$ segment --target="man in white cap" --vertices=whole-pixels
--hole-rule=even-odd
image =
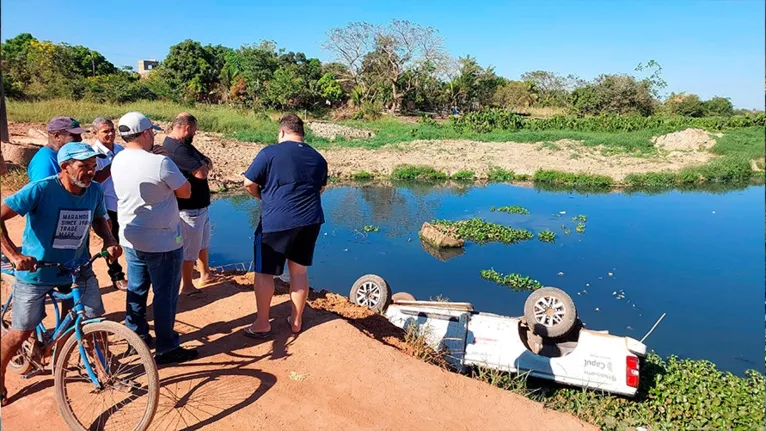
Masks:
[[[147,300],[150,284],[154,292],[153,306],[156,341],[155,350],[155,359],[158,364],[178,363],[194,359],[199,355],[195,349],[185,349],[179,345],[179,337],[174,328],[183,260],[183,242],[179,212],[176,197],[187,198],[191,195],[191,186],[174,162],[164,155],[151,153],[154,146],[155,130],[161,130],[140,112],[129,112],[119,119],[118,130],[125,143],[124,149],[115,156],[112,162],[111,174],[118,202],[119,240],[124,249],[127,264],[128,284],[125,325],[134,331],[151,346],[153,342],[146,318]]]

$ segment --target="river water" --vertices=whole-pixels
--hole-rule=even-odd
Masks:
[[[720,192],[611,193],[601,194],[550,191],[502,184],[464,187],[438,187],[422,185],[404,186],[355,185],[330,188],[322,196],[327,222],[322,228],[310,274],[311,287],[347,295],[355,279],[370,272],[386,278],[394,292],[406,291],[423,300],[439,296],[473,303],[474,309],[520,317],[528,293],[516,292],[480,278],[480,270],[492,268],[503,273],[519,273],[564,290],[572,296],[586,327],[641,339],[664,312],[668,314],[645,343],[659,354],[710,360],[720,368],[741,375],[747,368],[763,371],[764,353],[764,186],[755,186]],[[423,222],[435,219],[465,219],[474,217],[536,232],[547,228],[558,234],[555,243],[543,243],[536,239],[511,245],[468,243],[463,251],[444,256],[422,247],[417,234]],[[216,199],[210,209],[213,228],[210,252],[212,266],[252,261],[252,236],[260,215],[259,202],[247,196],[227,196]],[[516,215],[489,211],[491,206],[524,205],[532,214]],[[587,215],[585,234],[576,233],[573,215]],[[380,232],[363,233],[364,225],[380,226]],[[572,232],[566,236],[562,224]]]

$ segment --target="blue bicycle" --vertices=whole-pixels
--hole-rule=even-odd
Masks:
[[[84,306],[80,303],[81,293],[75,282],[82,270],[90,266],[97,259],[109,255],[104,251],[88,259],[73,261],[66,264],[38,262],[37,268],[58,267],[61,275],[71,275],[73,287],[70,293],[64,294],[52,291],[48,294],[55,313],[55,327],[50,331],[41,323],[10,362],[9,368],[27,377],[45,371],[49,356],[57,401],[62,416],[69,427],[76,430],[146,430],[151,422],[157,409],[159,396],[159,378],[156,364],[148,347],[135,332],[120,324],[100,318],[86,319]],[[3,335],[10,329],[13,293],[11,293],[0,311]],[[62,319],[57,301],[73,300],[74,306]],[[13,282],[15,272],[10,264],[4,264],[2,270],[4,280]]]

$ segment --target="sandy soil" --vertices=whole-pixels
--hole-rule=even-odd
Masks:
[[[290,310],[282,287],[272,303],[273,327],[277,334],[274,339],[261,342],[243,336],[240,332],[254,319],[255,303],[249,276],[234,276],[230,280],[204,288],[208,296],[203,299],[180,298],[176,328],[182,335],[183,345],[199,347],[201,355],[197,360],[178,366],[167,366],[159,369],[162,382],[160,406],[152,426],[158,430],[193,429],[227,430],[236,429],[283,430],[403,430],[417,429],[440,430],[570,430],[597,429],[566,414],[549,410],[527,399],[423,362],[408,355],[400,331],[380,316],[349,303],[343,297],[322,292],[314,295],[306,312],[304,331],[298,336],[291,336],[285,319]],[[55,399],[52,376],[44,375],[24,380],[11,373],[6,380],[12,403],[1,410],[3,430],[38,430],[65,429]],[[109,320],[121,321],[124,316],[125,293],[110,288],[104,262],[100,260],[95,266]],[[23,228],[23,220],[18,218],[7,224],[11,237],[18,242]],[[9,286],[2,284],[2,299],[7,297]],[[96,250],[101,242],[94,238],[91,244]]]
[[[604,155],[601,147],[587,147],[575,140],[561,140],[554,143],[479,142],[464,140],[418,141],[390,145],[374,150],[336,147],[320,150],[328,161],[330,175],[345,178],[362,171],[387,176],[399,164],[423,164],[451,174],[464,169],[474,171],[479,179],[485,179],[491,167],[500,167],[521,174],[533,174],[538,168],[608,175],[620,183],[628,174],[669,170],[674,171],[689,165],[705,163],[715,157],[706,150],[714,144],[714,137],[705,131],[691,129],[656,138],[657,151],[654,155],[637,157],[627,154]],[[210,177],[212,190],[216,190],[224,186],[237,187],[242,184],[242,175],[263,145],[237,141],[216,133],[198,132],[194,144],[213,160],[214,168]],[[43,124],[11,123],[11,141],[41,144],[45,141],[29,129],[45,130]],[[328,134],[346,133],[322,123]],[[165,135],[159,132],[156,143],[161,143]],[[84,139],[91,140],[87,134]]]

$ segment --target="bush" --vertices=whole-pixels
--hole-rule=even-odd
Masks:
[[[669,97],[665,104],[669,114],[691,117],[702,117],[705,113],[705,108],[702,101],[700,99],[696,94],[682,94],[684,93],[676,95],[674,94]]]
[[[473,181],[475,178],[475,174],[473,171],[467,170],[462,170],[452,174],[451,178],[454,180],[459,181]]]
[[[705,111],[705,115],[712,116],[730,116],[734,115],[734,108],[732,103],[729,98],[719,97],[714,97],[702,103]]]
[[[499,167],[492,167],[488,173],[488,180],[492,182],[511,182],[515,179],[515,174],[513,171],[504,169]]]
[[[445,172],[438,171],[431,167],[422,165],[400,165],[395,167],[391,174],[391,178],[397,180],[428,180],[432,181],[437,180],[444,180],[448,178],[448,176]]]
[[[471,131],[479,133],[487,133],[498,130],[512,131],[521,130],[539,131],[554,130],[567,130],[587,132],[626,132],[650,129],[670,132],[687,128],[700,128],[712,131],[718,131],[730,128],[737,128],[758,126],[762,127],[766,126],[766,113],[739,116],[698,118],[690,117],[665,117],[659,116],[645,117],[634,115],[621,116],[609,114],[583,118],[559,115],[543,119],[531,119],[508,111],[497,109],[480,111],[468,113],[461,117],[452,117],[451,122],[454,129],[458,132]]]
[[[610,177],[602,175],[579,173],[573,173],[550,170],[539,170],[535,172],[533,179],[536,182],[553,184],[571,187],[610,187],[614,185],[614,180]]]

